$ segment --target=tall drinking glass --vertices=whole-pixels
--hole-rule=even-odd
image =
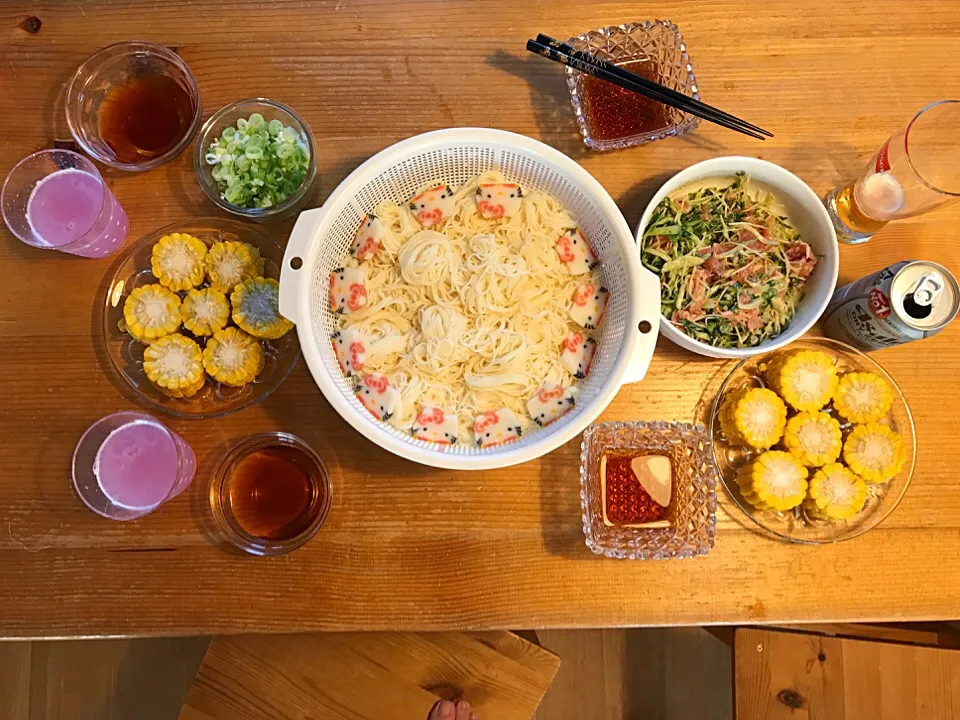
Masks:
[[[106,416],[91,425],[78,442],[73,459],[73,484],[80,499],[94,512],[112,520],[131,520],[148,514],[184,491],[193,480],[196,469],[196,455],[183,439],[150,415],[131,410]]]
[[[9,173],[0,192],[0,205],[5,223],[12,233],[25,243],[38,248],[51,249],[88,258],[101,258],[112,254],[123,244],[129,229],[128,217],[93,163],[80,154],[68,150],[54,149],[36,152],[21,160]]]
[[[823,199],[841,241],[857,244],[865,242],[890,221],[925,213],[960,197],[960,100],[942,100],[922,108],[907,125],[889,138],[872,159],[861,176],[842,187],[834,189]]]

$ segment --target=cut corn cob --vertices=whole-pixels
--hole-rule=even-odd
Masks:
[[[225,241],[214,244],[209,250],[206,259],[206,272],[212,287],[224,293],[229,293],[244,280],[262,275],[264,270],[263,260],[258,249],[251,244],[234,241]]]
[[[203,365],[207,373],[219,382],[236,387],[242,386],[250,382],[260,374],[264,366],[264,350],[255,338],[236,328],[231,327],[223,330],[218,330],[207,343],[203,353]]]
[[[787,452],[773,450],[765,452],[754,460],[746,464],[738,470],[737,480],[745,500],[759,509],[782,511],[791,509],[801,504],[806,497],[808,485],[807,479],[808,471],[797,459]]]
[[[758,449],[765,449],[771,447],[779,441],[782,435],[786,418],[786,408],[782,400],[772,391],[764,388],[750,388],[735,391],[728,397],[720,411],[719,416],[722,430],[729,441],[738,444],[745,444]]]
[[[850,372],[841,377],[834,396],[834,407],[839,415],[852,423],[866,423],[878,421],[884,417],[892,406],[893,394],[887,382],[878,375],[868,372]]]
[[[834,462],[840,455],[842,444],[840,423],[825,412],[800,412],[787,421],[783,438],[783,446],[806,467],[818,467]]]
[[[184,327],[195,335],[200,336],[208,336],[225,327],[230,317],[230,304],[223,292],[210,288],[189,290],[179,309]]]
[[[831,356],[823,352],[810,350],[800,350],[782,353],[769,364],[765,374],[768,385],[782,397],[784,401],[799,411],[813,411],[818,410],[828,403],[833,396],[838,382],[837,372]]]
[[[851,518],[862,510],[866,500],[867,488],[864,481],[840,463],[831,463],[816,472],[810,481],[808,498],[804,501],[804,506],[811,515],[825,519],[843,520]]]
[[[857,425],[848,436],[843,448],[843,458],[849,468],[867,483],[882,483],[891,479],[899,473],[905,461],[905,453],[901,436],[886,425],[879,423],[869,423],[864,425]]]
[[[293,323],[279,314],[278,306],[279,284],[275,279],[251,278],[238,285],[230,296],[233,312],[233,320],[239,327],[255,337],[270,339],[276,339],[281,337],[293,328]]]
[[[166,395],[179,398],[195,395],[203,386],[205,379],[202,362],[202,352],[195,341],[180,334],[172,334],[159,339],[147,347],[144,352],[144,370],[150,382]]]
[[[123,311],[124,316],[123,321],[127,332],[135,339],[142,342],[150,342],[174,332],[179,328],[181,322],[180,307],[180,298],[172,291],[158,284],[152,284],[135,288],[125,300]]]
[[[188,290],[201,284],[204,278],[207,247],[202,241],[188,234],[182,233],[173,233],[163,237],[153,246],[151,264],[153,274],[163,286],[175,291]]]

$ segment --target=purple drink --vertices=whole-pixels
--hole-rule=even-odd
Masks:
[[[90,427],[78,444],[74,457],[74,484],[80,498],[95,512],[111,519],[126,520],[143,516],[183,492],[193,479],[196,467],[195,454],[181,438],[149,415],[136,412],[122,412],[105,417]]]
[[[84,242],[66,251],[86,257],[104,257],[116,250],[125,238],[129,227],[126,214],[112,193],[99,178],[79,169],[70,168],[58,171],[42,179],[33,189],[27,203],[26,220],[35,235],[51,247],[62,248],[85,238]]]
[[[11,171],[3,187],[1,200],[4,219],[11,231],[24,242],[39,248],[53,249],[89,258],[105,257],[117,250],[125,240],[129,227],[127,215],[92,163],[76,153],[64,150],[45,150],[28,156]]]

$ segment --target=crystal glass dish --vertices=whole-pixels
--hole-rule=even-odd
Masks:
[[[231,387],[209,378],[202,390],[191,398],[172,398],[163,394],[149,382],[143,368],[143,355],[146,345],[135,340],[120,329],[124,303],[132,290],[140,286],[157,282],[151,271],[151,255],[154,244],[164,236],[175,232],[191,234],[209,246],[218,241],[238,241],[251,244],[258,249],[264,261],[264,277],[279,279],[279,268],[283,255],[281,248],[254,227],[236,221],[219,218],[196,218],[172,224],[149,235],[129,247],[117,260],[96,311],[100,313],[101,340],[114,368],[124,383],[130,387],[140,400],[170,415],[187,418],[209,418],[227,415],[260,402],[272,393],[291,372],[301,354],[297,334],[292,330],[277,340],[260,340],[265,356],[265,366],[256,378],[242,387]],[[197,338],[202,347],[206,341],[202,338]],[[186,333],[181,327],[177,332]]]
[[[583,528],[587,546],[595,553],[612,558],[643,559],[683,558],[706,554],[714,545],[716,514],[716,477],[710,440],[703,427],[684,423],[666,422],[613,422],[592,424],[584,432],[581,450],[581,498]],[[600,464],[604,455],[625,451],[641,454],[658,454],[670,457],[673,479],[673,494],[668,515],[671,519],[669,527],[627,527],[605,524],[603,518],[603,493],[601,485]]]
[[[912,478],[916,457],[916,436],[911,412],[901,391],[894,380],[870,357],[843,343],[825,338],[807,338],[790,343],[788,350],[820,350],[834,357],[839,374],[853,371],[874,373],[886,381],[893,393],[893,404],[888,414],[882,421],[901,435],[906,458],[902,470],[888,482],[880,484],[867,484],[867,497],[864,509],[848,520],[823,520],[810,516],[802,505],[789,511],[759,510],[745,500],[736,479],[738,468],[762,451],[731,443],[723,435],[718,416],[719,410],[726,396],[733,391],[747,387],[766,387],[762,373],[777,351],[745,359],[738,363],[724,380],[717,393],[710,412],[709,429],[717,469],[724,487],[739,509],[762,529],[779,538],[792,542],[810,544],[823,544],[851,539],[875,527],[894,510],[902,498]],[[839,419],[844,440],[853,425],[838,416],[830,404],[823,411]]]
[[[602,28],[581,34],[566,41],[573,47],[615,64],[646,60],[656,64],[658,83],[696,99],[700,99],[692,64],[680,31],[674,23],[663,19]],[[699,118],[665,105],[665,122],[663,127],[634,135],[615,139],[600,139],[596,137],[591,122],[589,103],[584,100],[584,74],[567,66],[567,83],[580,132],[587,147],[600,151],[625,148],[648,143],[657,140],[690,132],[698,126]]]

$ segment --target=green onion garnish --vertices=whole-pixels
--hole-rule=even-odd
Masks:
[[[254,113],[247,119],[239,118],[235,127],[225,127],[219,139],[209,145],[205,157],[206,163],[213,166],[212,176],[224,201],[241,208],[267,208],[282,202],[299,188],[307,174],[310,161],[310,152],[305,136],[276,119],[266,122],[261,114]]]

